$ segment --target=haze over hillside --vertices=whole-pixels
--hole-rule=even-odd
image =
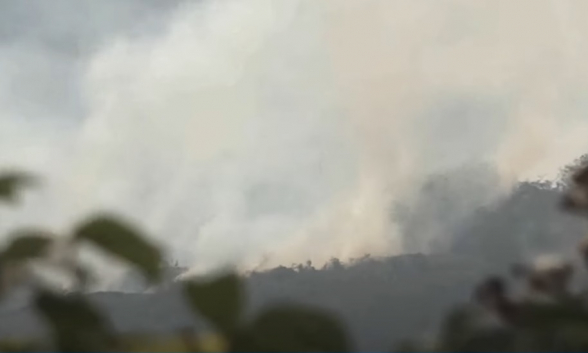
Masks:
[[[505,274],[513,264],[530,262],[543,254],[560,254],[574,260],[579,240],[583,238],[588,225],[582,218],[563,213],[560,209],[563,183],[529,182],[520,183],[511,192],[477,207],[477,200],[495,186],[496,180],[490,169],[483,167],[459,168],[430,178],[412,204],[397,207],[391,214],[413,242],[403,245],[416,253],[385,257],[364,256],[347,262],[333,257],[326,265],[314,265],[311,261],[245,274],[248,297],[248,313],[252,314],[265,307],[280,303],[302,303],[328,310],[342,319],[360,350],[381,351],[406,338],[431,334],[436,331],[444,315],[456,305],[469,301],[473,287],[486,275]],[[88,295],[92,301],[105,310],[115,327],[121,332],[171,333],[190,327],[207,328],[202,320],[194,318],[185,304],[177,282],[168,281],[158,288],[148,288],[131,272],[131,276],[108,291],[96,291]],[[26,292],[17,292],[0,303],[0,338],[44,335],[45,327],[28,303]],[[167,270],[169,281],[186,270],[171,265]],[[581,273],[575,279],[586,279],[586,273]]]
[[[3,211],[1,230],[30,224],[47,226],[59,233],[69,230],[72,222],[98,208],[117,211],[141,225],[181,263],[204,271],[230,262],[248,268],[312,261],[318,265],[335,256],[344,260],[366,254],[387,255],[426,250],[446,241],[430,239],[433,223],[416,236],[391,214],[394,205],[419,204],[418,191],[429,176],[470,164],[487,164],[495,171],[499,186],[466,202],[483,204],[509,192],[516,180],[554,176],[560,166],[587,150],[585,38],[588,27],[580,16],[588,6],[581,0],[416,1],[358,0],[136,1],[42,0],[0,2],[0,165],[25,167],[45,178],[43,187],[32,192],[19,209]],[[102,273],[112,280],[117,272],[104,266]],[[456,208],[451,218],[467,217]]]
[[[362,350],[388,350],[395,341],[433,331],[448,308],[469,298],[473,284],[489,273],[504,273],[511,264],[553,253],[574,258],[578,241],[586,232],[586,221],[560,212],[561,168],[588,151],[588,79],[587,22],[588,2],[580,0],[404,0],[2,0],[0,4],[0,167],[37,173],[43,184],[28,191],[19,207],[0,209],[0,244],[18,226],[40,226],[63,236],[85,216],[102,209],[125,216],[166,250],[166,257],[198,274],[232,264],[245,272],[252,312],[277,301],[301,302],[326,308],[341,316]],[[105,309],[119,331],[167,332],[204,324],[192,318],[181,299],[175,282],[151,291],[112,261],[84,252],[84,260],[95,263],[99,280],[89,297]],[[29,302],[27,288],[0,302],[0,337],[46,333]]]

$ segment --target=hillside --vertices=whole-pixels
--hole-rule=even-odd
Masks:
[[[282,301],[294,301],[314,305],[335,311],[346,323],[362,349],[386,349],[396,340],[420,334],[425,330],[432,330],[442,316],[451,306],[468,298],[470,290],[482,273],[489,273],[489,267],[472,259],[447,256],[406,255],[380,259],[363,258],[346,268],[335,261],[323,270],[310,267],[300,267],[296,269],[282,267],[263,273],[255,273],[249,276],[247,282],[249,288],[251,308],[255,311],[263,306]],[[192,326],[203,328],[202,323],[193,321],[191,313],[183,303],[176,286],[156,293],[99,292],[90,295],[90,299],[105,309],[117,329],[123,332],[168,332]],[[30,308],[25,306],[0,313],[0,337],[17,337],[31,334],[40,335],[44,332],[42,323],[38,321]]]
[[[331,310],[343,319],[356,341],[357,347],[363,350],[385,350],[400,340],[433,332],[444,314],[454,305],[468,300],[476,283],[487,274],[504,273],[513,262],[527,261],[536,255],[546,252],[566,253],[572,250],[584,233],[585,223],[578,218],[563,214],[559,209],[560,189],[544,183],[534,182],[522,183],[510,194],[483,204],[481,193],[476,200],[475,192],[483,189],[473,187],[464,194],[464,179],[454,180],[450,177],[433,179],[422,192],[421,205],[418,200],[412,207],[413,214],[405,213],[405,232],[417,236],[418,230],[438,228],[437,241],[427,254],[419,253],[381,258],[364,257],[347,263],[334,259],[323,268],[315,268],[310,264],[276,268],[268,271],[251,273],[246,278],[251,312],[276,302],[292,301],[304,303]],[[203,322],[195,321],[183,302],[176,285],[171,285],[154,293],[102,292],[90,294],[91,300],[104,308],[116,328],[123,332],[170,332],[189,327],[204,328]],[[21,295],[4,302],[0,308],[0,337],[42,335],[44,326],[26,304],[25,296]],[[453,209],[448,208],[447,198],[453,201]],[[141,284],[131,283],[136,291]]]

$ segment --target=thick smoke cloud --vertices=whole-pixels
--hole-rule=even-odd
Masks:
[[[1,33],[0,68],[7,79],[0,86],[0,161],[39,170],[48,180],[40,194],[31,195],[21,209],[9,213],[6,228],[32,221],[60,230],[93,209],[113,209],[141,223],[160,243],[165,243],[176,257],[200,270],[228,262],[249,266],[268,266],[311,259],[316,263],[370,253],[377,255],[402,252],[404,240],[389,214],[392,203],[409,198],[427,175],[473,162],[487,162],[497,168],[505,191],[517,179],[554,176],[560,166],[588,149],[585,95],[587,84],[583,35],[588,31],[580,15],[588,9],[583,1],[397,1],[323,0],[275,1],[271,0],[167,2],[71,0],[49,7],[46,2],[5,1]]]

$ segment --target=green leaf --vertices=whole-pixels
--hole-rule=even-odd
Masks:
[[[340,322],[335,318],[321,310],[303,306],[285,305],[272,308],[265,311],[248,327],[243,330],[233,339],[231,351],[236,352],[246,351],[252,352],[346,352],[351,350],[351,346],[345,330]]]
[[[161,268],[160,266],[162,258],[160,251],[157,247],[149,242],[136,230],[131,226],[113,217],[107,216],[98,216],[80,225],[75,232],[75,239],[88,242],[98,247],[112,255],[130,263],[138,268],[149,281],[154,282],[158,281],[161,276]]]
[[[241,281],[237,275],[233,274],[228,274],[209,281],[187,281],[184,285],[184,293],[190,305],[195,312],[201,314],[213,324],[216,328],[225,333],[231,333],[236,327],[244,305],[244,292]]]
[[[41,290],[36,294],[35,303],[35,307],[49,325],[54,336],[55,342],[60,350],[66,352],[74,352],[105,351],[112,347],[114,343],[113,339],[114,335],[108,323],[98,311],[80,295],[61,296],[45,290]]]
[[[41,257],[47,253],[52,243],[50,235],[42,231],[28,230],[23,230],[13,233],[12,237],[15,238],[2,253],[2,260],[9,262],[19,262]]]
[[[0,296],[4,295],[9,288],[23,279],[26,273],[21,265],[27,261],[41,257],[47,253],[52,244],[52,240],[50,236],[44,232],[31,230],[24,230],[13,233],[13,239],[0,254]]]
[[[33,184],[35,180],[32,176],[21,172],[6,172],[0,175],[0,201],[10,202],[14,202],[16,200],[17,194],[22,188]]]

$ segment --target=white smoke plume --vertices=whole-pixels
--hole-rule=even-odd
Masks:
[[[488,161],[497,167],[506,187],[522,178],[553,177],[560,166],[587,150],[585,40],[588,28],[580,16],[588,7],[582,0],[493,0],[472,2],[464,0],[302,0],[290,1],[256,0],[228,1],[190,1],[177,6],[157,33],[147,36],[123,35],[108,38],[76,65],[76,89],[84,118],[79,122],[46,119],[41,122],[20,119],[9,101],[0,107],[1,162],[25,166],[46,176],[45,186],[16,211],[7,211],[6,228],[32,222],[63,230],[73,221],[97,209],[115,210],[136,221],[183,262],[203,270],[230,262],[245,266],[288,264],[309,259],[319,264],[332,257],[347,258],[369,253],[379,255],[403,252],[402,236],[391,221],[388,208],[396,200],[408,198],[427,174],[471,162]],[[4,55],[10,64],[17,65],[16,57]]]

